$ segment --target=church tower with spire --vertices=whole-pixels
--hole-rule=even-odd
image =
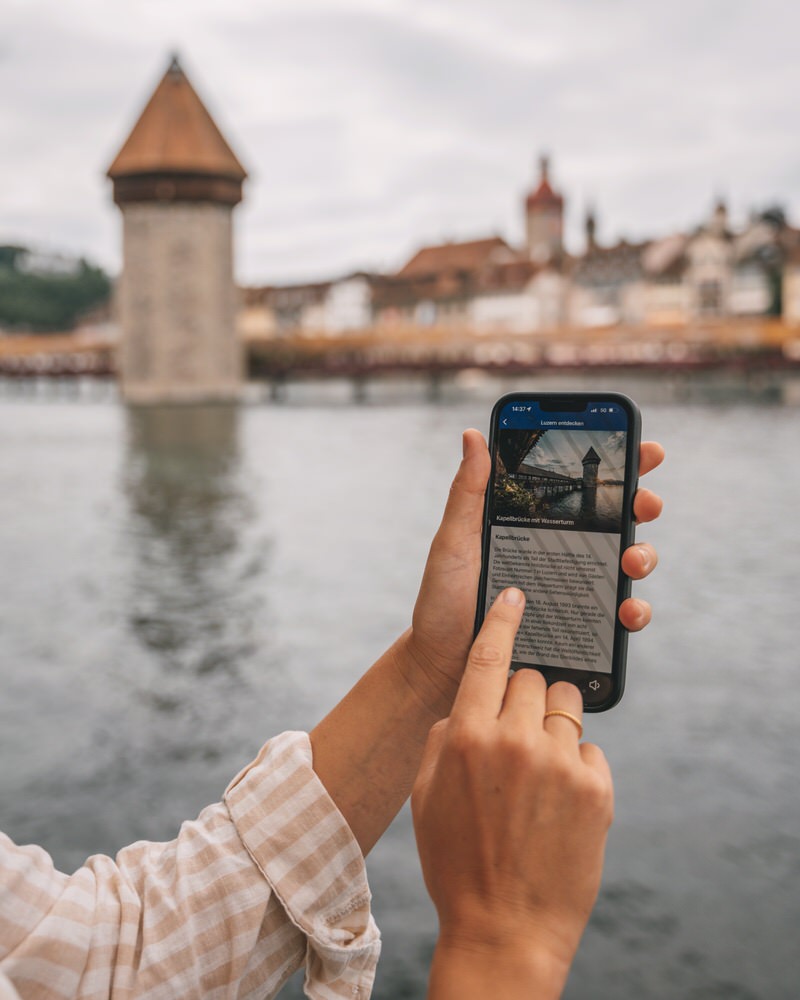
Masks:
[[[191,84],[175,56],[107,173],[113,184],[113,196],[123,215],[123,268],[118,297],[122,336],[119,364],[122,390],[126,400],[136,403],[237,399],[243,379],[243,354],[235,329],[236,306],[233,267],[232,211],[241,200],[246,173]]]
[[[539,264],[558,262],[563,254],[563,234],[564,198],[551,187],[549,176],[549,157],[541,156],[539,161],[540,175],[538,187],[528,194],[525,203],[526,233],[526,245],[529,258]]]

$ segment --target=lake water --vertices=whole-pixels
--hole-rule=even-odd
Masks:
[[[549,520],[560,520],[575,521],[580,523],[582,530],[605,531],[619,531],[623,497],[623,489],[621,485],[600,485],[595,488],[570,492],[552,499],[541,500],[535,510],[536,516]]]
[[[310,728],[407,624],[424,561],[459,455],[463,427],[485,427],[497,385],[426,404],[417,393],[372,394],[367,405],[351,405],[347,391],[304,389],[279,405],[129,411],[110,400],[0,399],[0,827],[18,842],[40,842],[66,871],[94,852],[111,853],[136,838],[169,839],[180,823],[220,796],[228,780],[270,734],[288,728]],[[644,434],[664,441],[669,460],[648,479],[667,501],[663,520],[638,532],[658,545],[662,562],[655,576],[635,589],[656,608],[652,626],[630,642],[628,690],[617,710],[587,720],[587,736],[605,747],[616,777],[617,805],[602,894],[570,978],[566,997],[623,1000],[654,998],[796,998],[800,993],[800,781],[798,775],[800,535],[800,407],[757,403],[726,394],[715,402],[662,402],[643,400]],[[375,997],[421,997],[436,925],[420,876],[406,809],[369,858],[369,874],[385,945]],[[296,978],[285,995],[301,996]]]

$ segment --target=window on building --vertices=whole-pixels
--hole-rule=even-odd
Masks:
[[[698,303],[700,312],[706,314],[718,314],[721,310],[721,289],[719,281],[711,280],[700,282],[698,289]]]
[[[436,316],[436,307],[434,303],[428,300],[424,300],[417,304],[415,312],[415,318],[417,323],[422,326],[431,325],[435,322]]]

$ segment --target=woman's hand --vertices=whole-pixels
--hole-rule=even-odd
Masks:
[[[364,854],[375,844],[410,793],[432,722],[449,714],[472,642],[480,562],[483,501],[491,461],[482,434],[473,430],[464,433],[464,457],[450,493],[442,523],[433,542],[413,616],[413,626],[396,641],[311,733],[315,770],[352,829]],[[655,565],[655,553],[647,544],[632,546],[625,554],[625,571],[636,580],[646,575]],[[634,600],[624,604],[619,615],[628,628],[641,628],[650,617],[647,604]],[[648,491],[638,491],[634,507],[640,522],[659,516],[660,500]],[[659,464],[664,451],[658,445],[642,445],[641,473]],[[647,566],[642,556],[651,557]]]
[[[475,429],[465,431],[463,437],[463,459],[452,485],[441,524],[432,543],[412,620],[412,627],[406,638],[406,649],[416,669],[409,681],[436,714],[446,716],[454,698],[472,640],[481,560],[481,537],[484,497],[491,466],[490,456],[483,436]],[[622,556],[622,570],[634,580],[644,579],[656,567],[657,555],[651,544],[645,542],[631,545]],[[620,606],[619,619],[629,631],[638,631],[650,622],[651,610],[647,601],[630,597]],[[638,523],[652,521],[661,514],[662,501],[654,492],[639,488],[634,499],[634,513]],[[640,447],[640,474],[645,475],[661,463],[665,452],[660,444],[646,441]]]
[[[412,796],[414,823],[425,882],[439,915],[440,932],[431,973],[430,997],[442,998],[559,996],[599,889],[606,836],[614,812],[611,773],[602,752],[592,744],[580,744],[582,699],[576,687],[562,682],[548,688],[539,671],[522,669],[507,680],[514,639],[525,607],[523,593],[513,588],[502,592],[489,612],[471,650],[450,717],[432,728]]]

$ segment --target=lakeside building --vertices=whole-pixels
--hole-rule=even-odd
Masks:
[[[548,157],[540,157],[538,182],[524,198],[525,244],[514,247],[500,235],[421,247],[395,274],[357,273],[323,282],[280,286],[247,287],[240,290],[239,328],[245,337],[311,336],[332,337],[360,331],[387,335],[409,329],[456,329],[477,334],[544,333],[564,328],[606,328],[616,326],[680,326],[699,320],[750,317],[783,317],[787,323],[800,323],[800,231],[790,226],[779,208],[754,214],[737,233],[730,228],[726,203],[718,199],[709,217],[693,230],[633,243],[623,240],[603,246],[596,238],[597,222],[594,209],[585,214],[585,252],[572,256],[563,248],[565,197],[553,187]]]

